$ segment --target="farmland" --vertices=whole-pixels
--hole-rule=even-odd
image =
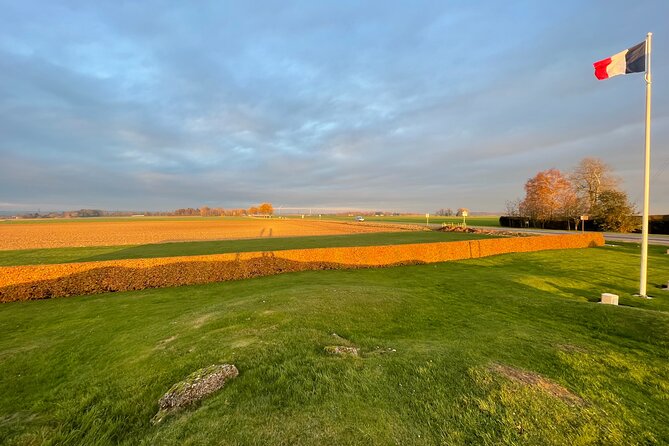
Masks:
[[[260,251],[273,251],[291,249],[303,249],[333,247],[345,247],[445,242],[491,238],[491,235],[433,231],[405,231],[401,232],[381,232],[325,236],[267,237],[248,239],[170,243],[162,243],[137,245],[50,248],[11,250],[0,250],[0,266],[8,266],[98,261],[162,257],[191,256]]]
[[[286,219],[248,219],[154,219],[146,221],[141,219],[113,221],[80,220],[76,221],[56,220],[36,223],[29,221],[0,224],[0,250],[10,250],[67,247],[131,245],[183,241],[239,239],[250,238],[328,235],[398,231],[403,228],[395,226],[391,229],[386,226],[381,225],[326,221]]]
[[[651,246],[649,285],[656,299],[642,300],[631,296],[638,285],[638,249],[634,244],[473,257],[502,247],[547,244],[553,236],[494,240],[494,236],[426,231],[377,232],[387,226],[310,221],[293,220],[293,230],[374,228],[375,232],[281,237],[271,234],[249,239],[25,249],[0,251],[2,268],[54,269],[104,266],[108,262],[142,270],[143,264],[179,262],[174,277],[226,272],[220,266],[188,268],[200,258],[235,258],[234,271],[248,270],[238,261],[266,252],[260,259],[281,267],[283,274],[244,280],[0,304],[0,388],[8,389],[0,394],[0,444],[475,444],[663,444],[669,442],[666,415],[669,411],[669,295],[658,287],[666,282],[669,260],[664,248]],[[233,362],[241,374],[217,393],[152,425],[162,393],[198,368]],[[466,260],[396,267],[286,273],[281,257],[307,260],[345,259],[349,263],[383,259],[394,251],[412,253],[409,258],[444,254],[436,246],[449,241]],[[102,222],[131,227],[140,221],[7,224],[13,227],[78,226],[103,231]],[[334,344],[355,347],[361,352],[357,357],[328,356],[325,348]],[[603,290],[621,295],[620,307],[595,304]],[[222,223],[214,219],[145,221],[170,224]],[[150,271],[146,277],[133,276],[142,286],[154,276]],[[238,219],[236,224],[268,221]]]

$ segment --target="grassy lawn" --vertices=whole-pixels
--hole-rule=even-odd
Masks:
[[[0,251],[0,266],[64,263],[124,259],[200,255],[217,254],[235,252],[271,251],[290,249],[360,246],[442,242],[488,238],[492,236],[476,234],[424,231],[392,233],[377,233],[325,236],[265,238],[238,240],[163,243],[159,244],[115,246],[107,247],[86,247],[39,249]]]
[[[651,247],[649,288],[656,299],[646,300],[630,297],[638,285],[638,254],[633,246],[624,246],[517,254],[441,264],[381,269],[296,273],[243,281],[0,305],[0,444],[207,444],[226,445],[249,444],[420,444],[492,444],[541,445],[586,444],[669,444],[669,294],[656,287],[666,282],[669,260],[664,248]],[[221,391],[154,426],[150,423],[160,397],[171,385],[203,366],[226,362],[236,364],[241,374]],[[336,344],[360,347],[360,358],[327,356],[323,347]],[[621,307],[596,304],[600,292],[620,293]],[[514,371],[537,379],[522,381],[505,372]]]

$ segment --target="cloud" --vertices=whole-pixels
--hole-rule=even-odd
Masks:
[[[621,173],[632,197],[642,184],[634,145],[643,140],[643,81],[641,76],[627,76],[604,82],[594,81],[590,64],[642,39],[646,31],[635,22],[660,29],[669,7],[663,2],[605,4],[513,2],[389,4],[385,2],[291,3],[267,1],[261,5],[210,3],[165,6],[162,2],[107,4],[35,2],[9,3],[0,19],[0,156],[0,203],[53,203],[54,208],[88,206],[107,208],[160,209],[204,205],[235,207],[268,200],[290,206],[370,207],[426,212],[442,207],[502,211],[505,201],[520,196],[525,179],[551,166],[569,170],[583,156],[598,155]],[[661,148],[669,138],[666,43],[657,35],[654,145]],[[654,188],[653,211],[669,212],[661,197],[669,194],[669,180],[659,172]],[[593,27],[622,22],[621,27],[593,34]],[[650,19],[636,22],[650,6],[657,11]]]

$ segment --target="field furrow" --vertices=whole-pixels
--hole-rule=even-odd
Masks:
[[[387,225],[343,222],[278,219],[258,219],[228,220],[183,221],[85,222],[70,222],[42,224],[14,224],[0,225],[0,250],[7,250],[70,247],[134,245],[184,241],[220,240],[279,237],[354,234],[408,230],[416,229],[406,225]]]

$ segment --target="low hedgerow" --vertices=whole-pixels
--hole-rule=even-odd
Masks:
[[[251,278],[289,272],[310,270],[382,267],[469,259],[507,253],[603,246],[604,240],[600,233],[488,239],[453,242],[376,246],[306,249],[197,256],[123,260],[46,265],[13,266],[0,268],[0,302],[4,302],[162,287],[167,287]]]

